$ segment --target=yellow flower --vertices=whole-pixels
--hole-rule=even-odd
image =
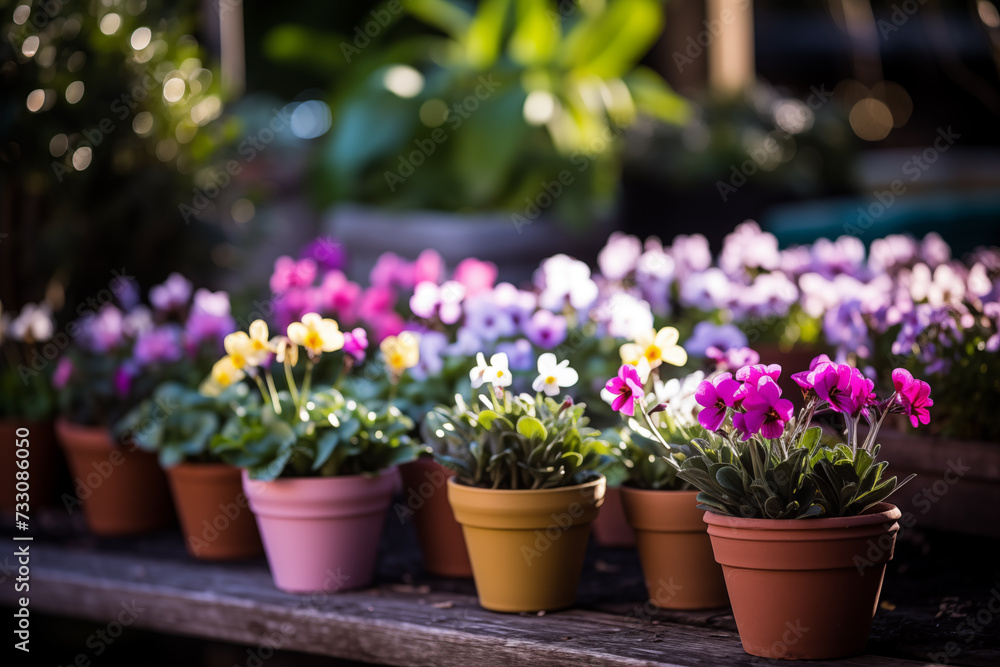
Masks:
[[[683,366],[687,361],[687,352],[677,344],[679,337],[678,331],[672,327],[664,327],[657,332],[654,328],[636,337],[635,342],[622,345],[620,349],[620,354],[624,364],[638,365],[641,360],[645,359],[650,368],[656,368],[664,362],[676,366]]]
[[[297,365],[298,357],[298,347],[285,336],[277,336],[271,342],[271,344],[276,356],[276,361],[280,364],[285,363],[286,359],[291,367]]]
[[[268,331],[267,324],[262,320],[256,320],[249,326],[250,335],[243,332],[235,332],[226,336],[224,343],[227,354],[231,357],[235,366],[241,369],[247,366],[262,366],[272,351],[268,338]]]
[[[245,373],[241,368],[237,366],[231,356],[227,355],[215,363],[212,369],[210,377],[203,382],[200,388],[200,392],[207,396],[218,396],[221,390],[241,380],[245,377]]]
[[[250,340],[248,335],[245,332],[239,331],[227,335],[224,340],[224,346],[227,354],[227,358],[234,368],[241,369],[251,365],[248,355]]]
[[[305,348],[311,357],[315,357],[324,352],[333,352],[341,349],[344,344],[344,334],[340,332],[336,321],[328,318],[322,318],[318,313],[307,313],[302,318],[302,322],[294,322],[289,325],[287,331],[288,337],[292,342]]]
[[[414,367],[419,362],[419,335],[413,332],[404,332],[396,336],[390,336],[381,341],[380,348],[390,373],[396,376],[400,375],[406,369]]]

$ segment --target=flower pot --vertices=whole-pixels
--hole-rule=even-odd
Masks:
[[[243,472],[243,488],[256,519],[276,588],[293,593],[318,592],[326,593],[365,587],[371,583],[386,511],[390,504],[394,479],[393,468],[374,476],[354,476],[307,478],[287,478],[266,482],[252,480]]]
[[[661,608],[691,610],[723,607],[728,605],[726,585],[721,568],[713,556],[712,546],[703,517],[705,512],[697,508],[697,491],[647,490],[623,487],[621,491],[626,515],[636,534],[636,541],[651,603]]]
[[[184,463],[166,469],[168,479],[189,553],[196,558],[210,560],[243,559],[260,555],[263,551],[256,523],[242,489],[240,469],[221,463]]]
[[[22,458],[17,456],[17,450],[16,441],[27,439],[28,443],[28,505],[32,509],[51,504],[56,486],[56,478],[59,465],[58,454],[52,422],[19,421],[13,420],[0,420],[0,485],[0,512],[14,512],[16,503],[16,473],[22,470],[17,464]],[[23,435],[27,429],[27,438],[18,437],[19,429]]]
[[[617,487],[607,487],[604,500],[597,517],[593,523],[593,532],[595,541],[598,545],[606,547],[634,547],[636,543],[636,536],[627,519],[623,505],[621,489]]]
[[[448,497],[456,519],[462,526],[471,561],[480,604],[486,609],[504,612],[529,612],[567,608],[575,602],[577,585],[581,573],[591,523],[596,517],[605,492],[604,476],[585,484],[542,490],[510,490],[477,488],[459,484],[453,479],[448,480]]]
[[[446,481],[456,474],[430,458],[421,458],[400,467],[403,484],[403,502],[396,507],[396,513],[402,521],[411,516],[422,551],[426,571],[432,574],[445,577],[467,578],[472,576],[472,569],[461,527],[455,519],[448,501]]]
[[[77,503],[82,505],[89,530],[96,535],[109,536],[138,534],[168,527],[174,519],[167,482],[156,456],[133,447],[121,446],[113,440],[107,427],[82,426],[58,419],[55,426],[57,438],[67,458],[76,491],[76,497],[63,495],[64,505],[70,512]]]
[[[887,562],[891,559],[901,512],[893,505],[881,502],[866,514],[854,517],[787,520],[751,519],[704,513],[716,560],[722,565],[730,598],[744,650],[753,655],[768,658],[805,659],[833,659],[864,653]]]

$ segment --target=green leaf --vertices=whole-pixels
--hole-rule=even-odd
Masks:
[[[529,416],[523,416],[518,419],[516,426],[517,432],[529,439],[539,442],[544,442],[548,435],[547,430],[539,419]]]

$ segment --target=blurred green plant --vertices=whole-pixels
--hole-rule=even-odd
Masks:
[[[609,208],[619,181],[621,133],[643,115],[677,125],[688,119],[689,107],[655,72],[637,64],[661,33],[663,8],[656,0],[585,0],[575,3],[540,0],[484,0],[473,10],[450,0],[407,0],[401,4],[408,14],[440,32],[378,41],[359,48],[358,41],[340,41],[345,60],[319,59],[338,80],[330,102],[337,120],[321,156],[317,186],[324,203],[351,201],[396,208],[465,211],[521,210],[534,203],[546,184],[562,184],[549,212],[566,221],[590,221]],[[317,66],[314,46],[322,35],[315,30],[285,25],[272,30],[265,45],[276,61]]]

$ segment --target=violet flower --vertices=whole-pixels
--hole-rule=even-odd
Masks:
[[[628,416],[634,416],[635,402],[637,398],[645,396],[643,390],[639,375],[635,367],[624,363],[620,368],[617,376],[609,380],[604,388],[614,396],[611,406],[616,412],[620,412]]]
[[[506,354],[509,360],[509,369],[516,371],[528,371],[534,369],[536,361],[533,348],[531,342],[523,337],[511,342],[502,342],[498,344],[496,350],[497,352]]]
[[[329,271],[334,271],[342,268],[346,260],[346,254],[342,244],[330,237],[320,237],[308,244],[301,253],[301,258],[313,260],[317,266]]]
[[[65,387],[71,378],[74,368],[72,360],[68,357],[60,357],[53,375],[52,380],[52,384],[53,388],[60,390]]]
[[[693,332],[684,345],[688,353],[694,356],[704,356],[709,348],[714,348],[724,351],[732,349],[743,348],[747,345],[747,338],[739,328],[732,324],[723,324],[717,325],[707,321],[702,321],[695,325]]]
[[[760,356],[754,349],[748,347],[744,347],[722,350],[711,345],[705,352],[705,356],[715,362],[717,370],[722,371],[732,371],[746,366],[759,364]]]
[[[192,292],[192,284],[182,274],[175,272],[170,274],[164,282],[151,288],[149,294],[150,301],[156,310],[162,312],[178,311],[184,308],[187,304]]]
[[[785,424],[791,419],[793,411],[793,405],[791,401],[781,398],[781,389],[771,377],[763,376],[757,385],[747,385],[748,391],[742,402],[742,408],[746,411],[741,421],[744,434],[743,439],[747,440],[752,435],[758,432],[764,437],[770,439],[779,438],[783,433]]]
[[[538,310],[524,325],[524,333],[531,342],[542,349],[551,349],[563,343],[567,336],[567,323],[565,317],[554,314],[547,310]]]
[[[220,341],[235,329],[235,323],[231,315],[231,308],[228,294],[223,291],[213,293],[206,289],[202,288],[196,291],[190,312],[185,327],[186,333],[190,342],[196,345],[208,339]]]
[[[366,356],[366,351],[369,345],[368,340],[367,333],[365,329],[359,327],[350,331],[344,332],[344,352],[354,358],[357,363],[363,362]]]
[[[621,281],[636,269],[639,259],[642,254],[642,245],[638,237],[627,235],[621,232],[612,232],[605,245],[598,254],[597,263],[602,275],[610,281]]]
[[[717,431],[724,420],[728,409],[736,406],[742,398],[744,393],[741,383],[733,379],[732,373],[723,373],[709,380],[705,380],[700,383],[695,393],[695,401],[704,408],[698,414],[699,423],[708,431]]]
[[[137,339],[133,351],[133,358],[139,368],[155,364],[173,362],[179,360],[183,353],[181,342],[181,332],[178,325],[168,324],[142,332]]]
[[[271,290],[274,294],[280,294],[292,288],[308,286],[312,284],[315,279],[317,270],[316,263],[310,259],[305,259],[297,261],[287,256],[281,256],[275,261],[274,270],[270,278],[269,283]]]
[[[497,308],[490,296],[482,295],[466,300],[464,305],[465,317],[465,326],[475,332],[482,340],[493,341],[501,337],[511,336],[516,333],[516,326],[506,311]]]

